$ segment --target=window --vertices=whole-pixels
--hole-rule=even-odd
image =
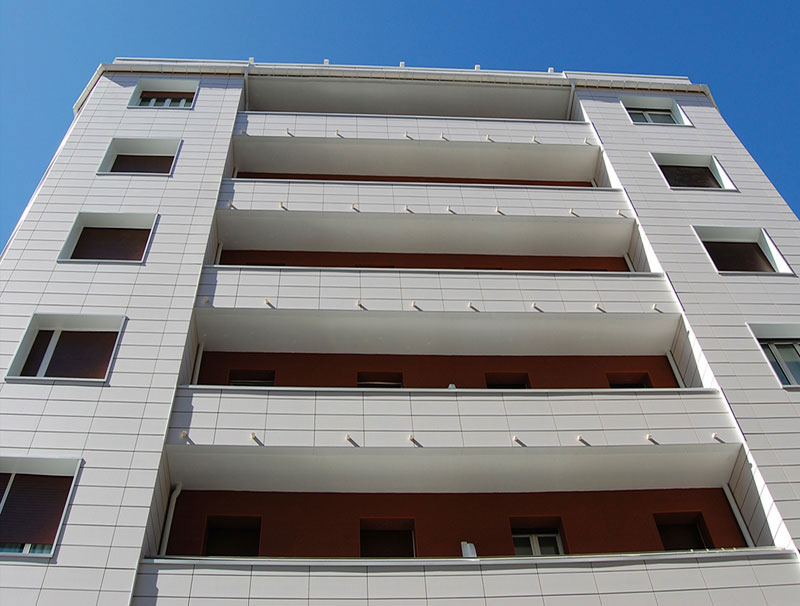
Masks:
[[[143,91],[140,96],[139,107],[189,107],[193,104],[194,93],[167,92],[153,91]]]
[[[253,516],[208,516],[206,524],[206,533],[204,555],[211,556],[224,556],[255,557],[259,555],[261,524],[261,518]]]
[[[539,556],[562,555],[564,552],[561,541],[560,532],[556,529],[544,529],[528,530],[521,529],[514,530],[512,535],[514,548],[514,554],[517,556]]]
[[[694,229],[717,270],[721,272],[733,271],[738,272],[776,273],[792,273],[791,269],[764,230],[760,228],[732,227],[696,227]]]
[[[251,370],[231,369],[229,372],[228,384],[234,386],[275,386],[275,370]]]
[[[760,344],[774,371],[783,385],[800,385],[800,340],[760,340]]]
[[[622,95],[620,99],[632,122],[640,124],[692,125],[681,108],[672,98],[664,97]]]
[[[358,372],[357,377],[357,386],[360,388],[403,388],[403,376],[401,372]]]
[[[415,557],[414,535],[414,521],[405,519],[362,519],[360,533],[360,556],[367,558],[410,558]]]
[[[646,109],[630,109],[629,107],[628,112],[633,122],[638,123],[672,124],[677,124],[675,118],[670,110]]]
[[[646,372],[610,372],[606,374],[610,388],[615,389],[633,389],[652,388],[653,384],[650,375]]]
[[[129,108],[138,108],[142,107],[153,108],[173,108],[192,109],[199,82],[195,80],[187,80],[172,78],[144,78],[139,80],[128,105]]]
[[[0,458],[0,554],[31,555],[51,556],[59,533],[80,461],[68,459],[47,459],[16,457]]]
[[[98,170],[99,174],[125,173],[130,174],[149,174],[158,175],[171,174],[180,143],[179,139],[157,139],[113,138]]]
[[[105,381],[109,371],[110,363],[120,335],[124,318],[119,316],[82,316],[51,314],[35,314],[8,371],[7,379],[73,379]]]
[[[528,373],[486,373],[485,376],[486,385],[488,389],[530,389],[530,382]]]
[[[98,213],[82,212],[77,215],[72,228],[66,239],[58,258],[58,262],[85,261],[98,262],[106,261],[139,263],[144,259],[158,215],[139,213]]]
[[[693,188],[734,190],[735,186],[714,156],[707,155],[675,154],[654,153],[653,156],[670,188]]]
[[[655,514],[657,528],[665,550],[669,551],[678,550],[701,550],[713,548],[710,537],[701,513],[682,513]]]

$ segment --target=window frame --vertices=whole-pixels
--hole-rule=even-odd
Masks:
[[[738,189],[714,154],[685,154],[650,152],[649,154],[663,181],[671,191],[735,192],[739,193]],[[669,166],[702,167],[708,168],[720,187],[684,186],[675,186],[671,185],[662,169],[662,165]]]
[[[707,258],[719,275],[750,275],[769,276],[774,275],[797,276],[769,235],[763,227],[719,226],[710,226],[692,225],[691,228],[700,243]],[[774,272],[767,272],[744,270],[720,270],[705,245],[706,241],[711,242],[731,242],[756,243],[772,267]]]
[[[624,109],[631,124],[634,125],[644,126],[689,127],[693,128],[694,126],[678,102],[674,99],[670,97],[664,97],[641,95],[620,95],[620,102]],[[655,122],[646,114],[646,122],[635,122],[629,113],[633,111],[647,114],[648,112],[661,113],[669,113],[673,119],[672,123]]]
[[[7,382],[71,383],[104,384],[108,381],[119,347],[127,317],[123,315],[66,314],[34,313],[32,316],[8,368],[5,378]],[[66,377],[44,376],[62,332],[118,332],[104,377]],[[35,376],[21,374],[30,354],[34,342],[40,331],[54,331]]]
[[[515,548],[515,557],[554,557],[566,555],[564,549],[560,531],[552,532],[521,532],[512,530],[512,543],[515,538],[525,537],[529,539],[532,552],[532,556],[520,555],[516,554]],[[542,554],[539,542],[539,537],[555,537],[559,554]]]
[[[72,479],[54,538],[54,541],[48,552],[31,552],[32,543],[24,543],[22,552],[0,551],[0,560],[5,560],[19,558],[33,558],[48,559],[53,557],[62,534],[77,482],[79,472],[83,463],[83,459],[65,458],[17,457],[0,457],[0,473],[10,473],[11,477],[4,491],[0,497],[0,512],[1,514],[16,475],[38,475],[71,477]]]
[[[80,211],[76,216],[57,258],[57,263],[96,264],[118,264],[139,265],[143,264],[151,246],[159,217],[158,213],[109,213],[87,212]],[[125,259],[73,259],[71,256],[85,228],[138,229],[149,229],[150,233],[145,244],[141,258],[137,260]]]
[[[101,162],[96,172],[97,176],[139,176],[172,177],[174,172],[180,150],[184,141],[180,138],[153,138],[131,137],[112,137]],[[169,172],[111,171],[118,155],[147,156],[172,156],[172,161]]]
[[[800,387],[800,378],[796,378],[781,354],[777,350],[776,346],[781,345],[791,345],[800,357],[800,339],[796,339],[786,338],[782,339],[759,339],[758,342],[771,368],[783,387]],[[767,349],[769,350],[784,376],[790,382],[784,383],[780,376],[776,373],[771,360],[767,354]]]
[[[166,78],[140,78],[135,87],[127,106],[128,109],[151,110],[155,109],[182,110],[190,110],[194,109],[200,82],[196,79]],[[194,95],[190,104],[182,104],[178,106],[172,106],[140,105],[142,92],[162,92],[191,93]]]

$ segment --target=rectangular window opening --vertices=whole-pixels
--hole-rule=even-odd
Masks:
[[[770,262],[758,242],[709,241],[703,240],[703,244],[712,260],[719,271],[744,271],[768,273],[774,273],[775,269]]]
[[[229,372],[228,384],[234,386],[275,386],[275,370],[258,370],[236,369],[231,369]]]
[[[362,388],[403,388],[403,374],[400,372],[358,372],[357,377],[357,387]]]
[[[72,259],[125,260],[141,260],[151,233],[151,229],[110,228],[98,227],[83,227],[80,235],[70,257]]]
[[[687,513],[681,512],[679,513],[671,513],[655,514],[655,520],[665,551],[704,550],[714,548],[701,512],[695,512]]]
[[[206,523],[206,534],[204,555],[211,556],[224,556],[255,557],[259,555],[261,524],[261,518],[254,516],[208,516]]]
[[[652,388],[653,386],[651,378],[648,372],[611,372],[606,374],[609,383],[609,387],[613,389],[637,389]]]
[[[415,558],[414,521],[410,519],[362,519],[360,533],[360,556],[364,558]]]
[[[21,371],[20,376],[36,377],[105,379],[118,335],[117,331],[71,331],[39,330]]]
[[[486,388],[490,389],[530,389],[531,385],[528,373],[485,373]]]
[[[722,187],[712,171],[708,166],[694,166],[672,165],[660,164],[659,166],[666,179],[671,187],[684,187],[711,188],[720,189]]]
[[[148,155],[118,154],[115,158],[109,172],[169,174],[174,160],[174,156],[156,155]]]

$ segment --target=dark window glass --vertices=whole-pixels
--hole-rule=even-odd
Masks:
[[[150,229],[108,228],[84,227],[71,256],[72,259],[132,260],[141,260],[150,234]]]
[[[50,330],[40,330],[37,334],[28,356],[20,374],[22,376],[36,376],[40,368],[43,359],[52,337],[54,331]]]
[[[357,386],[367,388],[402,388],[403,384],[403,377],[402,373],[396,372],[358,372],[357,379]]]
[[[643,111],[629,111],[629,114],[633,122],[638,123],[647,123],[648,121]]]
[[[150,105],[151,100],[156,99],[156,105],[163,105],[166,99],[171,99],[172,101],[171,105],[175,106],[179,105],[180,100],[185,100],[185,105],[190,105],[193,100],[194,94],[193,92],[174,92],[152,91],[143,91],[141,94],[141,98],[140,105]]]
[[[725,271],[775,272],[774,268],[757,242],[732,242],[704,241],[703,243],[718,270]]]
[[[230,369],[228,384],[238,386],[273,386],[275,383],[275,371],[271,370],[250,370]]]
[[[362,529],[360,535],[361,557],[409,558],[414,557],[414,551],[413,530],[378,530]]]
[[[59,338],[45,373],[46,377],[105,378],[117,338],[118,332],[92,331],[63,331]]]
[[[671,112],[666,111],[660,112],[649,111],[648,114],[650,118],[653,123],[666,124],[676,124],[675,120]]]
[[[170,173],[173,161],[173,156],[151,155],[137,155],[117,154],[110,172],[143,173],[153,173],[166,174]]]
[[[696,522],[690,523],[664,523],[658,524],[658,529],[665,550],[706,549],[706,545]]]
[[[513,535],[514,554],[518,556],[533,556],[534,554],[531,543],[531,539],[529,535]]]
[[[609,387],[619,389],[652,388],[652,381],[648,372],[612,372],[606,374],[609,383]]]
[[[205,555],[212,556],[229,556],[250,557],[259,555],[261,517],[239,516],[208,516],[206,527]]]
[[[0,513],[0,543],[35,543],[48,546],[44,551],[50,551],[48,547],[54,543],[72,482],[73,477],[17,474],[14,478],[7,498]]]
[[[530,388],[530,381],[527,373],[485,373],[486,385],[488,389],[526,389]]]
[[[703,166],[660,165],[661,170],[671,187],[721,188],[720,184],[709,167]]]

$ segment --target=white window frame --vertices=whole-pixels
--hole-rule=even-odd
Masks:
[[[679,104],[672,97],[622,95],[619,100],[627,114],[631,124],[643,126],[648,126],[653,125],[671,127],[679,126],[688,127],[694,126]],[[673,123],[669,123],[653,122],[651,118],[645,114],[649,112],[668,113],[672,116]],[[643,113],[646,115],[647,123],[635,122],[630,115],[631,111]]]
[[[182,145],[182,139],[176,138],[145,138],[113,137],[96,173],[98,175],[104,175],[131,176],[135,175],[163,177],[172,177],[180,149]],[[134,172],[112,172],[111,170],[118,155],[163,156],[171,155],[173,159],[169,172],[164,173]]]
[[[135,87],[127,107],[130,109],[154,109],[189,110],[194,109],[196,99],[199,86],[199,80],[193,79],[167,78],[140,78]],[[166,105],[156,106],[153,101],[147,105],[141,105],[141,94],[145,91],[162,92],[193,93],[192,102],[186,103],[183,98],[178,106],[170,106]]]
[[[642,114],[645,119],[645,122],[638,122],[631,117],[632,122],[635,124],[651,124],[672,125],[679,124],[671,110],[651,109],[627,108],[629,116],[633,113]],[[672,122],[657,122],[652,119],[651,114],[668,115],[672,120]]]
[[[127,317],[118,315],[62,314],[52,314],[38,313],[33,315],[9,367],[5,378],[6,382],[67,382],[91,384],[105,384],[109,377],[118,349]],[[101,378],[44,376],[61,334],[65,331],[80,331],[117,332],[117,336],[107,368],[105,376]],[[28,358],[32,346],[40,330],[53,330],[52,335],[36,376],[24,376],[20,374]]]
[[[663,181],[670,190],[677,191],[683,191],[724,192],[739,191],[737,187],[714,155],[704,154],[683,154],[651,152],[650,155]],[[661,165],[671,165],[691,167],[705,167],[709,169],[720,186],[719,188],[687,186],[672,186],[669,182],[661,169]]]
[[[157,213],[111,213],[79,212],[75,219],[57,259],[57,263],[96,264],[106,263],[115,264],[142,264],[150,248],[159,216]],[[151,230],[145,245],[141,259],[136,260],[114,259],[75,259],[71,257],[84,228],[147,229]]]
[[[512,532],[512,539],[525,537],[529,539],[531,547],[533,553],[532,556],[516,556],[519,557],[552,557],[554,554],[542,554],[539,542],[539,537],[555,537],[559,553],[554,555],[564,555],[563,543],[561,539],[560,532],[538,532],[534,533]]]
[[[54,538],[54,542],[48,552],[30,552],[34,544],[24,542],[22,551],[0,551],[0,560],[18,558],[51,558],[60,539],[77,481],[78,473],[83,462],[83,459],[61,458],[15,457],[0,457],[0,472],[9,473],[11,477],[0,500],[0,514],[11,490],[15,475],[38,475],[71,477],[72,479],[60,520]]]
[[[738,271],[720,271],[714,262],[705,245],[705,241],[757,243],[767,259],[772,266],[775,274],[795,276],[794,272],[764,228],[760,227],[720,226],[704,226],[692,225],[692,229],[700,242],[709,261],[714,267],[718,274],[725,275],[773,275],[766,272]]]
[[[783,357],[779,352],[776,346],[781,345],[791,345],[800,356],[800,340],[784,339],[760,339],[759,344],[763,351],[765,347],[771,352],[784,375],[789,382],[785,383],[778,377],[782,385],[787,386],[800,386],[800,380],[796,379],[793,373],[786,363]],[[772,369],[771,360],[767,359]]]

